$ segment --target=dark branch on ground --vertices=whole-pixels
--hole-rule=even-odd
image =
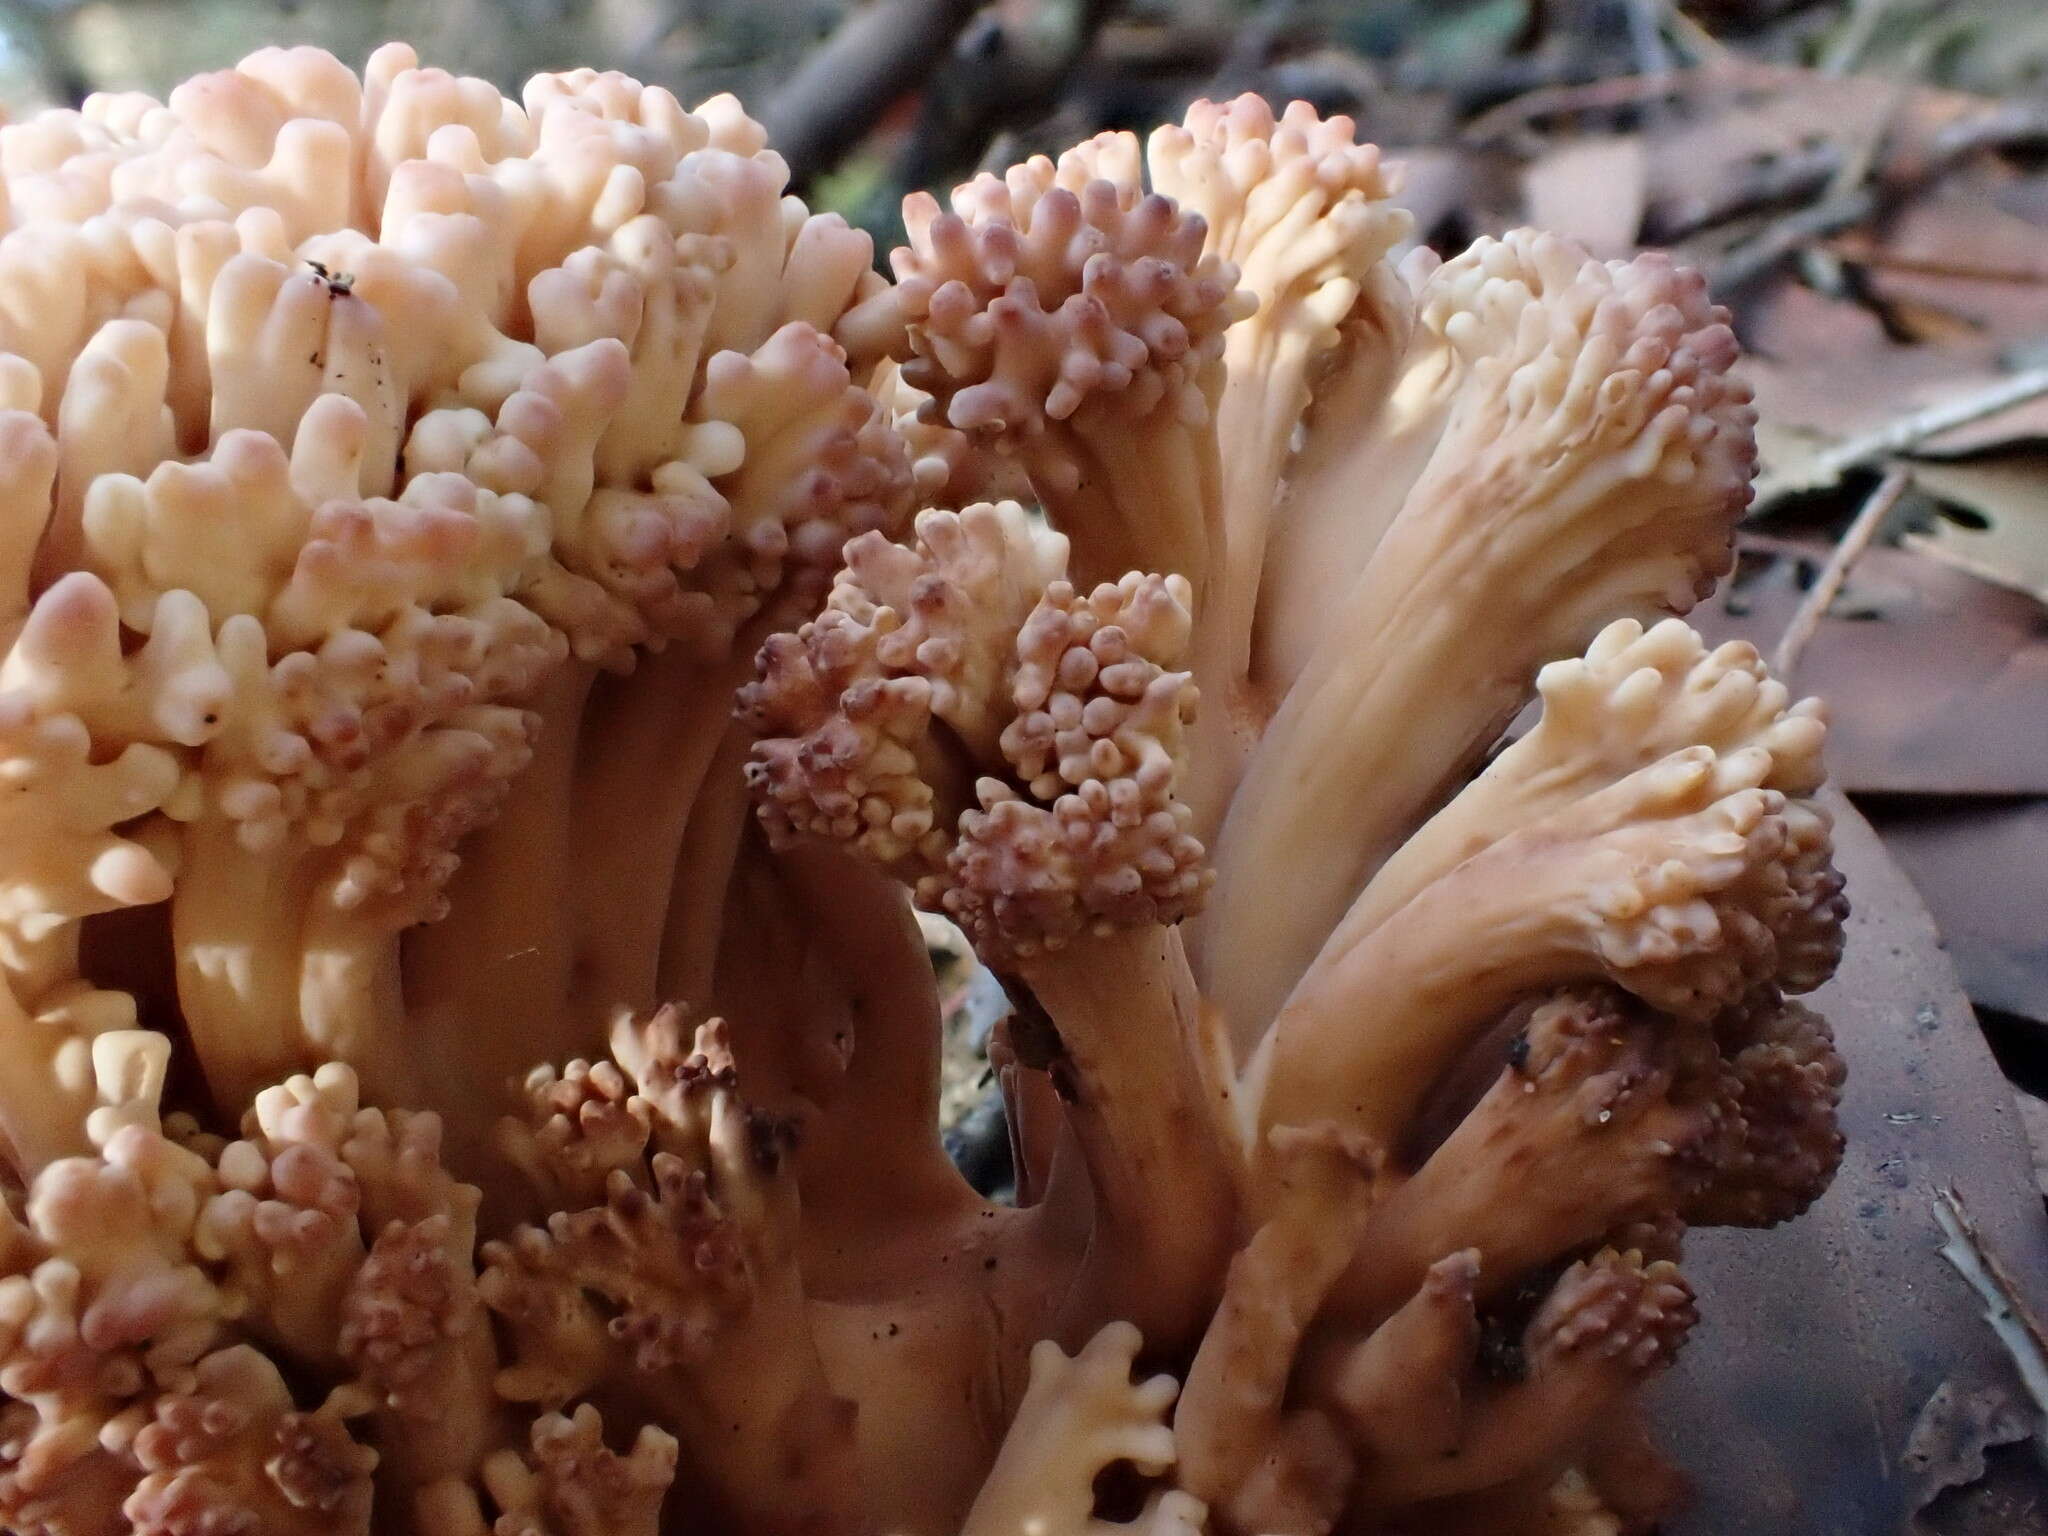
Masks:
[[[977,0],[878,0],[853,12],[825,44],[810,54],[792,78],[772,97],[762,115],[771,139],[790,166],[793,185],[800,189],[858,143],[904,95],[918,87],[950,54],[952,44],[977,9]]]

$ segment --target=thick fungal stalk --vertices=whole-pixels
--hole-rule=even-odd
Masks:
[[[5,421],[20,537],[7,589],[11,643],[0,668],[0,924],[1,1026],[0,1130],[17,1173],[25,1178],[56,1159],[89,1150],[86,1119],[103,1104],[101,1085],[131,1075],[118,1062],[151,1056],[160,1074],[162,1053],[135,1034],[136,1008],[126,993],[95,988],[77,975],[76,952],[81,921],[93,915],[162,902],[173,887],[163,847],[135,839],[136,823],[165,807],[181,789],[181,769],[168,734],[199,740],[225,689],[197,605],[184,595],[165,595],[151,616],[160,619],[149,642],[124,656],[113,599],[88,573],[72,573],[31,598],[28,553],[49,519],[53,445],[38,420],[11,411]]]
[[[1275,1133],[1284,1186],[1271,1217],[1232,1260],[1221,1301],[1189,1373],[1176,1423],[1184,1486],[1205,1499],[1228,1529],[1248,1531],[1329,1531],[1348,1500],[1355,1471],[1354,1453],[1334,1424],[1317,1410],[1285,1407],[1296,1353],[1348,1257],[1358,1244],[1374,1201],[1378,1157],[1372,1150],[1339,1134],[1291,1128]]]
[[[173,905],[184,998],[215,1091],[230,1111],[270,1074],[335,1056],[358,1064],[390,1095],[490,1102],[527,1057],[454,1071],[461,1052],[405,1043],[396,934],[444,911],[458,841],[508,810],[520,842],[586,847],[600,891],[620,882],[601,851],[623,842],[641,887],[633,956],[619,955],[612,924],[573,925],[552,901],[505,892],[533,867],[483,842],[447,939],[420,941],[411,1001],[448,1022],[509,1001],[472,967],[453,977],[439,955],[475,949],[480,921],[525,927],[550,1007],[570,1016],[541,1053],[594,1042],[614,1006],[654,1002],[663,920],[688,817],[751,640],[739,632],[807,614],[848,533],[897,526],[909,473],[890,421],[854,381],[829,329],[877,286],[864,236],[782,206],[783,167],[736,108],[714,104],[702,117],[622,77],[583,72],[537,81],[525,107],[382,52],[365,85],[314,52],[266,52],[136,117],[114,114],[41,147],[112,155],[120,165],[73,217],[110,221],[102,287],[87,286],[88,313],[22,309],[5,340],[43,379],[26,406],[55,423],[57,485],[39,563],[53,574],[82,565],[113,587],[124,623],[154,637],[158,596],[177,597],[180,719],[155,721],[142,741],[206,749],[178,813],[189,880]],[[679,758],[655,847],[574,821],[577,799],[609,804]],[[577,769],[574,715],[602,708],[627,747]],[[593,700],[593,668],[631,669],[640,650],[667,648],[678,661]],[[12,236],[24,263],[65,231],[31,223]],[[580,1016],[568,1002],[579,969],[598,983]],[[40,448],[19,463],[26,499],[38,474]]]
[[[1148,140],[1147,161],[1154,187],[1207,222],[1206,252],[1231,264],[1257,308],[1224,332],[1225,383],[1216,411],[1223,472],[1224,563],[1202,621],[1207,645],[1200,670],[1211,699],[1196,810],[1206,835],[1212,832],[1245,754],[1265,724],[1272,703],[1252,681],[1253,628],[1272,523],[1299,426],[1318,385],[1349,369],[1373,370],[1363,355],[1388,351],[1378,332],[1399,328],[1408,297],[1387,257],[1413,221],[1390,201],[1397,182],[1374,146],[1356,144],[1349,118],[1320,119],[1301,101],[1277,116],[1262,98],[1245,95],[1225,105],[1197,102],[1182,125],[1161,127]]]
[[[1787,888],[1782,797],[1754,785],[1754,762],[1713,758],[1705,748],[1675,756],[1497,845],[1428,889],[1356,946],[1321,957],[1278,1021],[1262,1062],[1261,1120],[1296,1124],[1319,1104],[1341,1100],[1368,1134],[1385,1135],[1398,1128],[1438,1072],[1517,995],[1584,977],[1603,977],[1680,1016],[1710,1017],[1774,976],[1778,949],[1770,920]],[[1452,910],[1497,936],[1498,951],[1475,955],[1461,941],[1436,944],[1431,935],[1454,926]],[[1370,995],[1375,1022],[1359,1033],[1354,1012]]]
[[[1110,1287],[1154,1322],[1186,1327],[1193,1279],[1220,1264],[1226,1203],[1204,1221],[1182,1222],[1159,1206],[1157,1179],[1168,1166],[1225,1203],[1231,1160],[1215,1139],[1212,1068],[1179,943],[1169,926],[1201,901],[1207,874],[1176,791],[1194,692],[1187,674],[1172,670],[1190,641],[1187,582],[1135,574],[1082,595],[1063,576],[1065,540],[1033,530],[1014,504],[921,514],[914,549],[855,539],[825,615],[763,648],[761,680],[742,692],[742,709],[762,733],[750,769],[772,837],[825,836],[913,883],[919,904],[949,915],[994,965],[1015,973],[1059,1032],[1073,1121],[1101,1203],[1120,1229],[1092,1246],[1090,1287]]]
[[[1521,1363],[1512,1380],[1474,1392],[1458,1442],[1440,1455],[1391,1459],[1366,1482],[1374,1497],[1397,1503],[1435,1499],[1510,1482],[1531,1473],[1545,1473],[1569,1456],[1586,1423],[1637,1383],[1670,1365],[1697,1317],[1692,1290],[1672,1263],[1608,1248],[1569,1268],[1553,1285],[1517,1341]]]
[[[910,243],[892,258],[899,284],[890,296],[908,330],[904,380],[931,396],[934,417],[1017,456],[1057,527],[1077,540],[1076,575],[1086,581],[1112,580],[1131,568],[1157,568],[1186,577],[1199,595],[1221,570],[1224,534],[1214,412],[1221,392],[1223,332],[1250,304],[1234,292],[1235,269],[1204,250],[1204,222],[1163,195],[1143,193],[1136,138],[1107,133],[1053,161],[1041,157],[955,189],[950,212],[922,193],[905,200]]]
[[[1701,280],[1652,257],[1602,267],[1548,237],[1516,237],[1479,245],[1435,274],[1420,307],[1469,359],[1434,451],[1254,751],[1217,843],[1218,891],[1202,965],[1241,1045],[1257,1037],[1351,900],[1513,715],[1540,665],[1581,649],[1608,619],[1632,612],[1685,611],[1727,568],[1754,458],[1747,390],[1727,377],[1736,349],[1723,315],[1706,302]],[[1290,870],[1290,900],[1281,908],[1256,894],[1274,870]],[[1342,792],[1369,783],[1370,796]]]
[[[1722,572],[1754,450],[1730,332],[1693,277],[1654,257],[1604,265],[1526,230],[1399,268],[1393,174],[1346,120],[1242,97],[1140,141],[1118,133],[911,204],[889,282],[864,235],[786,195],[788,169],[744,111],[586,69],[536,77],[516,101],[391,46],[357,75],[317,50],[265,50],[157,100],[105,95],[0,130],[0,1526],[29,1533],[434,1532],[454,1536],[1148,1533],[1617,1532],[1659,1519],[1673,1492],[1631,1419],[1634,1388],[1676,1354],[1695,1307],[1676,1265],[1687,1225],[1773,1226],[1819,1198],[1839,1161],[1842,1061],[1823,1020],[1797,1003],[1838,961],[1845,908],[1820,795],[1824,722],[1739,645],[1710,650],[1674,618]],[[940,1142],[941,1001],[914,906],[952,919],[1012,1001],[991,1047],[1017,1169],[1015,1202],[984,1200]],[[1542,718],[1463,783],[1534,686]]]
[[[1465,1252],[1475,1261],[1474,1293],[1489,1298],[1546,1266],[1629,1225],[1670,1211],[1693,1212],[1718,1180],[1743,1181],[1744,1097],[1708,1026],[1662,1019],[1622,994],[1593,990],[1561,995],[1519,1012],[1508,1057],[1493,1084],[1413,1173],[1379,1200],[1341,1280],[1333,1284],[1331,1314],[1372,1325],[1394,1313],[1442,1259]]]
[[[1421,889],[1508,833],[1671,753],[1702,744],[1722,753],[1755,749],[1769,754],[1767,786],[1795,800],[1811,795],[1821,782],[1826,716],[1818,700],[1792,701],[1784,684],[1770,678],[1755,650],[1745,642],[1730,642],[1709,652],[1695,632],[1675,619],[1648,628],[1624,618],[1600,631],[1584,655],[1546,665],[1534,682],[1542,713],[1531,730],[1500,753],[1443,811],[1419,828],[1382,866],[1337,930],[1352,937],[1367,932]]]
[[[457,841],[493,815],[529,757],[537,720],[506,701],[523,696],[562,655],[560,636],[507,593],[547,538],[543,511],[523,498],[508,502],[453,475],[415,478],[402,501],[355,499],[344,486],[314,484],[316,456],[359,442],[364,418],[350,401],[326,395],[301,427],[294,461],[267,434],[238,428],[201,464],[166,463],[145,482],[103,475],[87,500],[86,553],[107,572],[117,597],[165,582],[204,598],[228,692],[197,765],[198,804],[182,815],[181,869],[189,875],[172,901],[173,939],[183,953],[182,1000],[217,1095],[234,1105],[280,1068],[339,1057],[403,1085],[402,1005],[395,993],[396,934],[440,914]],[[245,502],[271,510],[277,543],[245,548],[240,572],[186,531],[231,524]],[[246,1036],[258,1018],[275,1031],[268,1040]]]

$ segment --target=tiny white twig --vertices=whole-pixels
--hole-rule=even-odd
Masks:
[[[1781,680],[1790,681],[1803,650],[1819,626],[1853,566],[1867,548],[1881,525],[1912,481],[1912,470],[1905,465],[1895,465],[1872,493],[1835,546],[1829,558],[1785,628],[1772,658],[1772,670]]]
[[[1988,387],[1935,404],[1813,454],[1786,471],[1762,477],[1757,486],[1749,516],[1758,517],[1789,495],[1832,485],[1848,469],[1910,450],[1933,437],[2048,395],[2048,365],[2016,373]]]
[[[1934,1191],[1934,1214],[1947,1240],[1939,1251],[1984,1302],[1986,1319],[2017,1368],[2023,1385],[2040,1413],[2048,1416],[2048,1341],[2003,1266],[1984,1243],[1957,1190],[1950,1184]]]

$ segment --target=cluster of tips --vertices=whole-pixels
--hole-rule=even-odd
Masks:
[[[1653,256],[1606,264],[1531,231],[1407,257],[1393,171],[1339,119],[1243,97],[1138,141],[1118,133],[909,204],[890,282],[863,235],[785,195],[786,168],[745,113],[589,71],[536,77],[518,104],[389,46],[358,76],[316,50],[268,50],[156,100],[108,95],[0,131],[0,1528],[23,1536],[360,1535],[1162,1536],[1616,1536],[1651,1529],[1677,1492],[1631,1409],[1696,1318],[1679,1251],[1688,1226],[1770,1226],[1802,1212],[1834,1174],[1842,1065],[1823,1019],[1792,1000],[1833,971],[1846,914],[1819,792],[1824,721],[1739,644],[1710,649],[1678,618],[1727,571],[1755,455],[1733,336],[1696,276]],[[991,1048],[1012,1135],[1015,1200],[984,1200],[946,1162],[937,1130],[940,1009],[912,904],[956,921],[1016,1004]]]

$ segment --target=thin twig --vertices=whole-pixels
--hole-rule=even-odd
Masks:
[[[1914,88],[1911,76],[1905,76],[1893,81],[1883,107],[1851,145],[1831,176],[1821,202],[1847,208],[1850,198],[1870,180],[1881,156],[1906,108]],[[1846,285],[1840,263],[1824,247],[1809,243],[1799,252],[1810,287],[1840,298]]]
[[[1749,516],[1760,517],[1790,495],[1831,486],[1849,469],[1908,451],[1935,437],[2048,395],[2048,365],[2012,374],[1993,385],[1943,401],[1893,421],[1869,433],[1843,441],[1815,453],[1788,470],[1762,478],[1757,485]]]
[[[1853,0],[1850,14],[1817,66],[1818,73],[1839,78],[1851,73],[1867,48],[1884,16],[1891,8],[1893,0]]]
[[[1698,87],[1777,88],[1798,84],[1806,72],[1734,58],[1664,74],[1622,76],[1580,84],[1545,87],[1528,91],[1475,117],[1459,134],[1465,142],[1481,145],[1521,129],[1532,121],[1577,112],[1641,105],[1680,96]]]
[[[1802,199],[1834,186],[1845,160],[1842,144],[1822,142],[1796,146],[1752,169],[1748,179],[1691,204],[1675,201],[1653,229],[1656,239],[1667,245],[1758,207]],[[1902,171],[1886,171],[1905,191],[1920,185],[1977,150],[2000,150],[2048,142],[2048,104],[2008,102],[1983,113],[1973,113],[1932,136],[1920,159]]]
[[[1709,277],[1717,293],[1741,286],[1795,252],[1819,272],[1808,272],[1810,284],[1825,292],[1839,292],[1842,275],[1830,256],[1814,256],[1813,230],[1824,223],[1841,229],[1862,221],[1877,209],[1876,193],[1866,185],[1911,94],[1910,80],[1894,81],[1883,107],[1844,149],[1818,201],[1806,208],[1793,210],[1774,221],[1759,236],[1724,255]]]
[[[1664,18],[1666,27],[1697,64],[1712,67],[1721,67],[1734,60],[1733,50],[1709,33],[1706,28],[1683,10],[1675,7],[1667,7]]]
[[[2008,102],[1951,124],[1934,137],[1934,154],[1945,162],[1980,148],[2005,148],[2048,143],[2048,103]]]
[[[1868,547],[1883,522],[1913,480],[1908,466],[1894,465],[1851,522],[1785,628],[1772,658],[1772,672],[1789,683],[1804,649],[1819,626],[1854,565]]]
[[[2048,1339],[2009,1273],[1982,1238],[1954,1186],[1943,1186],[1934,1192],[1934,1215],[1947,1240],[1939,1251],[1973,1289],[1985,1305],[1985,1317],[2016,1366],[2025,1389],[2041,1413],[2048,1414]]]
[[[1663,16],[1670,8],[1668,0],[1628,0],[1626,14],[1632,47],[1643,75],[1650,78],[1669,78],[1674,72],[1673,59],[1663,34]]]
[[[1873,135],[1861,141],[1835,169],[1825,194],[1813,204],[1790,211],[1755,236],[1735,246],[1707,269],[1711,288],[1721,295],[1762,276],[1812,243],[1863,222],[1937,179],[1941,174],[1977,150],[2032,142],[2048,134],[2048,114],[1996,108],[1952,124],[1934,139],[1929,152],[1904,165],[1882,166],[1878,152],[1911,95],[1911,80],[1901,80]]]
[[[1869,180],[1894,129],[1904,115],[1915,89],[1912,79],[1902,78],[1892,83],[1882,108],[1872,119],[1866,132],[1859,137],[1836,170],[1827,190],[1829,196],[1845,195]]]
[[[1648,234],[1653,243],[1670,244],[1754,210],[1775,208],[1809,199],[1829,185],[1844,159],[1842,147],[1829,141],[1795,147],[1745,169],[1737,180],[1700,189],[1672,188],[1664,207],[1653,206]]]
[[[1735,246],[1706,268],[1710,290],[1723,297],[1768,272],[1812,242],[1861,223],[1877,210],[1878,197],[1869,186],[1858,186],[1846,193],[1829,197],[1787,213],[1752,238]]]
[[[1837,259],[1852,265],[1957,280],[2020,286],[2048,285],[2048,265],[2014,266],[1975,262],[1965,257],[1926,257],[1888,250],[1875,244],[1867,236],[1845,235],[1830,240],[1826,247]]]

